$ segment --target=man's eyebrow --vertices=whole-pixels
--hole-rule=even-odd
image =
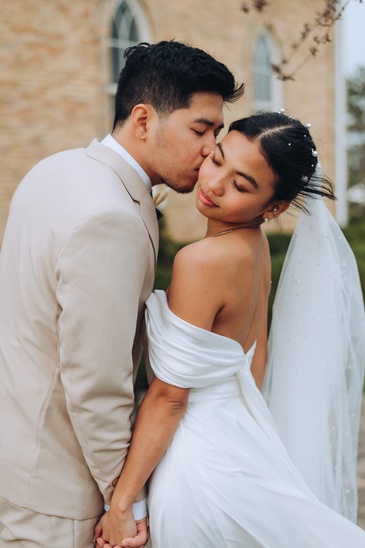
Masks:
[[[206,125],[210,127],[214,127],[215,125],[215,123],[213,121],[203,117],[194,120],[195,123],[200,123]],[[216,128],[220,130],[223,129],[224,125],[223,122],[221,125]]]
[[[259,188],[259,186],[255,179],[249,175],[242,172],[237,171],[236,173],[245,179],[252,184],[255,188]],[[223,160],[225,157],[224,152],[221,143],[217,143],[217,147],[218,147],[221,153]]]

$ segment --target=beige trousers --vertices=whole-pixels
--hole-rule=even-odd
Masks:
[[[0,498],[0,548],[93,548],[93,536],[94,528],[98,520],[97,518],[79,521],[50,515],[42,514],[18,506],[1,497]]]

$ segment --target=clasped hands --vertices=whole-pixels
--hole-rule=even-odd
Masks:
[[[112,508],[105,512],[96,526],[94,533],[96,546],[100,548],[143,548],[146,544],[149,537],[149,533],[147,525],[147,518],[135,522],[132,510],[125,512],[117,511]]]

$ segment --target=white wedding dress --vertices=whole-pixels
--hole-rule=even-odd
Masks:
[[[296,548],[365,548],[365,532],[338,513],[321,503],[312,493],[291,461],[276,431],[276,427],[269,410],[251,375],[250,368],[254,347],[246,355],[240,345],[233,340],[196,327],[179,318],[168,309],[165,292],[157,291],[148,298],[146,316],[149,344],[149,357],[155,375],[166,383],[190,389],[188,407],[171,443],[152,476],[149,493],[149,507],[152,548],[210,548],[239,547]]]

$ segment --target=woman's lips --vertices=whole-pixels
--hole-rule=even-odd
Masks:
[[[217,207],[215,203],[206,195],[202,189],[200,189],[199,194],[199,198],[202,203],[207,206],[213,207]]]

